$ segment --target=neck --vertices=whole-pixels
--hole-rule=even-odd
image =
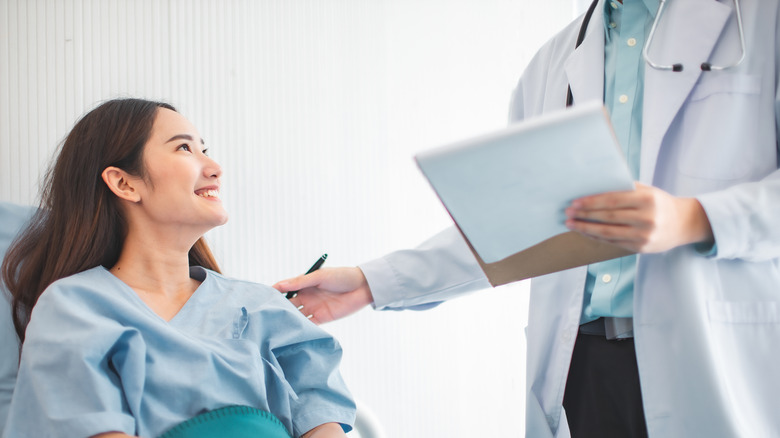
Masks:
[[[189,276],[189,264],[188,253],[197,238],[184,239],[172,232],[158,233],[147,231],[141,232],[131,225],[118,260],[109,271],[139,293],[162,295],[170,297],[193,292],[193,281]]]

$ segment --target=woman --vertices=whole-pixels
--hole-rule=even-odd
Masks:
[[[79,121],[68,136],[44,186],[41,211],[10,250],[3,265],[3,277],[13,297],[14,326],[23,343],[18,379],[4,436],[157,436],[196,416],[234,404],[273,413],[294,437],[344,437],[354,417],[354,404],[337,370],[342,350],[336,341],[305,318],[273,288],[224,278],[201,235],[228,220],[219,197],[221,167],[207,156],[205,145],[195,128],[170,105],[135,99],[106,101]]]

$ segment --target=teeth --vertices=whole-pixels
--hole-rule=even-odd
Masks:
[[[211,189],[204,191],[197,195],[203,197],[212,197],[216,198],[219,197],[219,191],[217,190]]]

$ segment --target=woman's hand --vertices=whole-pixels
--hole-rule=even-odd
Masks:
[[[566,224],[567,228],[592,238],[610,243],[638,253],[653,253],[666,251],[679,246],[692,243],[714,243],[713,233],[709,221],[701,204],[694,198],[678,198],[657,188],[636,183],[636,191],[613,192],[579,198],[565,211],[567,217]]]
[[[103,433],[95,435],[89,438],[136,438],[121,432],[106,432],[108,433]]]
[[[307,317],[311,314],[311,320],[317,324],[321,324],[345,317],[372,303],[373,299],[369,286],[362,271],[356,267],[344,267],[342,268],[323,268],[312,273],[281,281],[272,286],[281,292],[299,291],[296,297],[289,300],[297,307],[303,306],[300,310]]]
[[[332,438],[341,437],[345,438],[347,435],[343,431],[342,427],[337,423],[326,423],[316,427],[303,435],[302,434],[302,438]]]

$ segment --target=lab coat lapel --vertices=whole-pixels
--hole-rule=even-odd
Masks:
[[[652,184],[659,151],[662,141],[674,119],[701,75],[700,64],[709,59],[732,9],[728,6],[712,0],[688,0],[669,2],[667,9],[661,18],[648,57],[656,63],[666,65],[682,62],[684,68],[683,72],[660,71],[645,65],[645,82],[640,180],[647,184]]]
[[[564,67],[568,82],[571,88],[575,104],[596,100],[603,101],[604,69],[604,38],[603,2],[599,2],[592,16],[583,43],[565,60]]]

